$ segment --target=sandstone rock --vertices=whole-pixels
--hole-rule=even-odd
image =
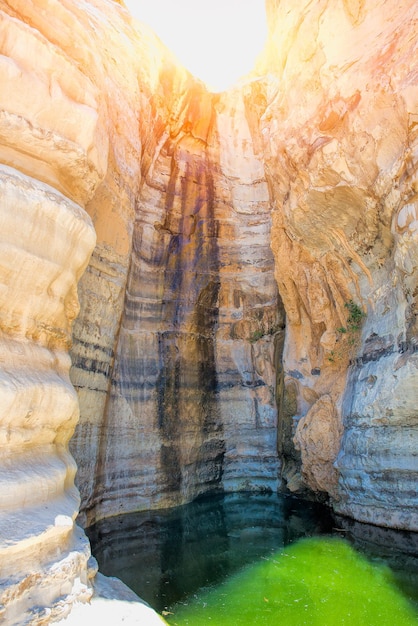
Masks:
[[[266,159],[266,171],[274,203],[272,245],[276,260],[276,277],[288,320],[283,358],[284,390],[292,383],[295,394],[293,419],[285,411],[279,418],[279,433],[294,434],[302,455],[301,472],[309,486],[332,493],[336,510],[374,523],[416,529],[417,492],[413,485],[418,468],[411,450],[416,443],[415,410],[410,403],[411,389],[416,389],[415,350],[416,235],[414,198],[416,191],[416,128],[417,92],[412,86],[417,66],[416,7],[414,2],[386,3],[339,3],[325,7],[305,2],[296,13],[290,3],[269,2],[270,40],[258,68],[261,75],[269,71],[280,77],[280,85],[268,100],[260,124]],[[366,315],[361,329],[349,333],[346,306],[352,300]],[[314,413],[325,399],[335,407],[338,429],[321,428],[324,412]],[[288,467],[293,484],[298,454],[283,443],[285,476]],[[339,436],[344,432],[335,465]],[[319,448],[327,452],[319,464]]]
[[[415,0],[321,3],[268,0],[269,40],[254,72],[227,94],[209,94],[200,82],[189,75],[145,26],[132,22],[122,4],[97,0],[0,0],[0,99],[1,285],[0,294],[1,480],[0,550],[2,615],[10,624],[58,618],[72,602],[89,597],[88,544],[74,524],[79,496],[73,482],[76,467],[66,448],[80,413],[80,420],[70,447],[77,461],[84,523],[120,512],[177,505],[208,491],[246,489],[276,490],[282,477],[293,491],[309,489],[329,495],[338,512],[377,524],[417,530],[416,456],[417,312],[417,12]],[[78,309],[77,287],[95,240],[92,221],[98,243],[79,286],[80,314],[73,328]],[[350,302],[356,307],[361,324],[350,321]],[[70,383],[68,350],[72,341]]]
[[[341,424],[335,407],[330,397],[323,395],[315,402],[298,424],[295,437],[295,447],[301,450],[302,474],[308,485],[315,491],[323,491],[335,496],[337,491],[338,475],[334,466],[340,446],[340,440],[342,432]]]
[[[74,523],[79,508],[79,496],[74,486],[75,464],[68,452],[68,443],[79,415],[77,396],[69,380],[70,362],[68,348],[71,338],[71,324],[78,310],[76,284],[94,245],[95,237],[91,221],[80,207],[54,189],[7,166],[0,166],[0,238],[2,274],[0,317],[1,337],[0,352],[0,391],[1,397],[0,430],[1,467],[0,476],[0,615],[6,624],[34,623],[59,614],[63,606],[90,596],[86,564],[91,550],[85,535]]]
[[[269,3],[270,39],[255,76],[228,94],[212,97],[182,74],[162,72],[147,118],[157,120],[148,139],[149,152],[141,167],[144,181],[138,196],[127,296],[118,339],[111,344],[116,329],[109,328],[108,341],[90,361],[99,367],[101,401],[75,379],[82,402],[82,419],[74,450],[81,463],[93,450],[97,480],[87,468],[79,474],[90,521],[113,511],[166,505],[187,500],[206,488],[273,487],[279,462],[272,448],[275,427],[274,390],[278,367],[269,333],[276,337],[283,324],[266,247],[270,241],[276,260],[274,272],[288,320],[283,357],[283,384],[278,383],[280,448],[283,454],[283,477],[298,491],[305,485],[332,495],[339,510],[349,511],[345,478],[337,488],[338,470],[346,466],[344,449],[336,461],[354,377],[347,380],[348,366],[361,368],[363,346],[370,328],[387,345],[396,335],[397,351],[414,339],[414,305],[411,297],[415,285],[413,165],[406,176],[404,163],[414,157],[407,145],[413,146],[416,95],[410,85],[414,70],[414,4],[391,5],[385,17],[378,2],[370,4],[365,12],[345,3],[324,13],[320,7],[286,11]],[[363,331],[347,332],[349,312],[345,306],[352,301],[367,315]],[[203,358],[207,366],[203,377],[210,385],[205,390],[195,373]],[[323,401],[334,406],[322,429]],[[209,309],[207,321],[192,313],[194,306]],[[388,306],[389,290],[383,287],[389,275],[396,289]],[[78,322],[83,335],[89,327],[89,314]],[[107,383],[113,390],[101,418]],[[96,433],[106,434],[106,445],[98,447]],[[396,333],[389,330],[395,319],[387,312],[397,310]],[[171,112],[165,118],[163,107],[168,95]],[[205,415],[212,415],[205,443]],[[203,237],[216,232],[216,247]],[[394,47],[401,46],[395,56],[380,51]],[[393,233],[390,220],[398,213],[397,228]],[[124,277],[115,283],[122,298]],[[386,523],[377,510],[372,522]],[[258,267],[266,283],[260,292]],[[295,394],[291,406],[286,399],[291,388]],[[294,436],[303,455],[291,447]],[[145,466],[134,461],[138,456],[146,460]],[[154,425],[164,423],[165,435]],[[391,182],[402,178],[402,189]],[[257,374],[260,362],[268,368]],[[327,453],[318,459],[319,446]],[[198,467],[207,458],[205,472]],[[190,416],[183,423],[176,415]]]
[[[123,623],[127,626],[141,624],[160,626],[167,623],[161,616],[157,614],[154,610],[118,579],[104,576],[100,573],[95,577],[94,594],[91,603],[77,604],[66,618],[57,623],[63,626],[87,626],[93,623],[109,623],[110,621],[114,624]]]
[[[100,99],[98,87],[74,60],[66,55],[57,40],[49,38],[54,25],[47,22],[35,3],[13,2],[13,8],[3,1],[0,6],[0,46],[2,54],[0,65],[0,79],[2,86],[0,101],[0,129],[1,145],[0,158],[3,163],[9,164],[29,174],[36,172],[38,179],[45,181],[76,201],[82,204],[92,196],[106,169],[108,141],[104,126],[105,120],[103,104]],[[48,2],[49,8],[58,23],[70,23],[65,30],[63,40],[68,45],[73,45],[68,40],[68,26],[75,23],[75,16],[59,2]],[[21,20],[16,18],[14,13],[20,9]],[[27,99],[30,93],[30,106]]]
[[[114,349],[115,361],[109,376],[111,388],[104,415],[95,478],[89,472],[90,490],[86,497],[92,508],[87,513],[89,521],[120,512],[181,504],[211,489],[277,489],[279,465],[276,444],[275,374],[273,361],[274,336],[284,324],[272,270],[272,257],[269,247],[269,198],[262,178],[263,165],[251,146],[245,104],[239,92],[219,100],[197,87],[188,92],[178,94],[182,106],[176,112],[185,128],[178,136],[167,126],[165,144],[155,144],[158,149],[139,195],[123,314]],[[248,146],[235,170],[230,150],[232,145]],[[222,143],[221,122],[228,141]],[[207,124],[203,124],[201,113],[205,112]]]

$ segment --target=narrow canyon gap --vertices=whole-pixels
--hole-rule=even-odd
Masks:
[[[81,456],[87,461],[86,475],[78,474],[89,522],[115,513],[181,504],[207,491],[249,489],[278,490],[279,466],[276,438],[275,370],[274,363],[275,342],[284,327],[284,314],[275,282],[273,255],[270,248],[271,205],[260,151],[255,152],[252,132],[262,147],[253,121],[255,114],[251,100],[252,84],[232,97],[207,93],[203,86],[192,84],[176,95],[172,71],[160,73],[164,99],[175,96],[176,116],[170,127],[159,125],[153,161],[144,174],[135,204],[132,245],[120,323],[109,373],[109,395],[93,439],[100,441],[95,460],[89,450]],[[82,376],[95,376],[84,356],[78,358],[77,325],[75,330],[73,379],[77,387],[77,368]],[[72,444],[77,458],[77,440],[85,441],[82,419]],[[90,470],[95,461],[96,477]]]
[[[288,489],[328,497],[335,511],[378,525],[418,530],[417,499],[417,190],[418,66],[417,9],[414,0],[309,2],[266,0],[269,32],[265,50],[247,78],[226,93],[212,94],[176,62],[149,29],[131,19],[123,6],[109,0],[45,0],[45,10],[26,0],[0,0],[0,61],[1,261],[1,445],[2,493],[0,562],[2,615],[13,625],[32,615],[51,620],[91,593],[87,540],[75,520],[80,509],[74,478],[76,460],[82,524],[118,513],[178,505],[208,491]]]

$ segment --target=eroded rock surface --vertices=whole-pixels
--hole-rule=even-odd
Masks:
[[[79,480],[89,521],[119,511],[180,503],[209,489],[275,488],[280,463],[273,446],[276,418],[274,394],[279,408],[278,441],[284,484],[293,491],[309,490],[331,496],[336,510],[381,524],[416,527],[415,412],[412,399],[416,387],[415,358],[416,328],[415,131],[417,96],[414,84],[417,58],[416,6],[407,0],[400,5],[383,3],[291,6],[284,2],[267,4],[271,35],[255,72],[237,88],[223,95],[211,95],[187,74],[159,67],[158,78],[149,90],[151,71],[140,86],[149,97],[139,97],[140,183],[135,185],[133,214],[126,218],[133,234],[122,264],[110,232],[99,261],[94,261],[82,287],[83,312],[75,334],[73,379],[80,392],[82,418],[73,447],[80,466]],[[370,439],[381,452],[369,465],[365,442]],[[121,164],[111,164],[107,178],[120,177]],[[286,340],[280,295],[287,317]],[[94,286],[103,281],[104,295]],[[270,244],[275,258],[274,280]],[[116,190],[107,189],[109,200]]]
[[[71,324],[78,310],[76,284],[94,246],[95,236],[90,219],[80,207],[54,189],[7,166],[0,166],[0,201],[2,286],[1,292],[0,392],[1,396],[0,433],[1,465],[0,478],[0,615],[5,624],[26,623],[59,615],[64,607],[79,599],[89,597],[87,561],[90,554],[89,544],[83,532],[74,523],[79,507],[79,496],[74,484],[76,466],[68,451],[68,443],[79,416],[78,398],[69,378],[70,361],[68,349],[71,338]]]
[[[149,30],[131,20],[121,4],[103,0],[0,0],[0,119],[1,303],[0,314],[1,458],[0,557],[2,618],[8,623],[41,623],[62,614],[74,600],[89,597],[87,540],[74,523],[79,504],[68,441],[81,414],[70,448],[77,462],[84,523],[117,513],[180,504],[208,491],[247,489],[276,490],[281,482],[292,490],[327,495],[340,513],[381,525],[417,529],[417,204],[417,9],[414,0],[318,3],[268,0],[269,40],[254,72],[229,93],[212,95],[180,66]],[[79,287],[80,315],[76,289],[97,237],[97,244]],[[68,352],[72,340],[70,381]]]
[[[276,94],[269,98],[270,81],[265,81],[266,104],[261,117],[261,131],[265,141],[266,172],[274,200],[272,244],[276,260],[276,277],[287,315],[286,343],[284,353],[284,397],[279,431],[285,434],[284,475],[292,489],[300,489],[304,484],[331,494],[337,511],[377,524],[417,529],[417,457],[413,451],[417,443],[417,414],[413,399],[417,392],[416,319],[417,273],[417,133],[418,93],[416,85],[418,54],[416,2],[406,1],[400,3],[372,2],[305,3],[292,12],[290,2],[268,2],[271,29],[269,46],[259,69],[279,76]],[[295,447],[289,446],[289,434],[293,434]],[[354,304],[354,319],[350,319],[350,304]]]
[[[111,136],[109,152],[123,155],[119,161],[110,160],[107,175],[87,208],[97,228],[98,244],[89,267],[80,284],[81,313],[74,327],[72,379],[79,393],[81,418],[71,445],[78,467],[78,482],[82,498],[82,517],[87,523],[116,513],[182,504],[207,491],[224,489],[277,490],[280,466],[276,442],[275,343],[283,332],[284,314],[273,273],[273,256],[270,249],[271,208],[255,111],[251,101],[251,88],[214,96],[183,70],[175,66],[167,51],[160,49],[153,65],[148,58],[141,25],[136,33],[128,33],[138,47],[124,50],[124,58],[129,60],[122,99],[119,78],[106,66],[116,87],[106,93],[115,130]],[[137,118],[134,135],[130,129],[133,116]],[[140,45],[143,56],[134,56]]]
[[[120,512],[181,504],[205,492],[222,489],[277,489],[279,468],[276,440],[274,339],[285,324],[273,272],[273,258],[270,249],[270,201],[260,154],[254,154],[245,101],[238,90],[231,98],[208,94],[202,86],[182,83],[175,116],[158,129],[161,136],[154,138],[155,152],[151,166],[144,170],[133,223],[132,246],[123,311],[114,346],[114,360],[108,377],[110,389],[99,430],[95,477],[89,471],[86,477],[88,521]],[[177,87],[165,78],[164,87],[174,94]],[[234,158],[234,150],[239,151],[238,163]]]

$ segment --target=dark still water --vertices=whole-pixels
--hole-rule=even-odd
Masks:
[[[173,510],[136,513],[103,520],[87,530],[101,573],[120,578],[142,598],[159,612],[168,611],[167,620],[173,624],[198,624],[202,623],[225,624],[258,623],[267,625],[281,619],[286,624],[315,624],[315,601],[322,607],[318,624],[357,624],[359,619],[368,619],[368,626],[387,623],[391,625],[417,623],[418,593],[418,534],[388,530],[333,517],[327,508],[289,496],[242,494],[233,494],[202,499]],[[354,614],[349,607],[358,601],[356,587],[360,579],[364,584],[367,613]],[[261,604],[253,614],[244,615],[242,609],[233,604],[234,595],[248,608],[253,601]],[[341,617],[342,603],[340,585],[348,605],[347,612],[353,619]],[[336,601],[335,616],[324,595],[325,591]],[[393,612],[395,602],[392,591],[402,604],[399,615]],[[230,599],[232,617],[221,612]],[[331,611],[326,622],[323,615],[325,605]],[[372,603],[377,605],[377,613],[370,612]],[[276,580],[276,589],[271,587],[271,580]],[[263,586],[258,590],[255,579]]]

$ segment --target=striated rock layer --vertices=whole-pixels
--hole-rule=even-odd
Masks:
[[[250,91],[215,96],[173,62],[166,51],[157,47],[153,65],[148,59],[141,25],[129,33],[137,48],[123,48],[127,68],[121,79],[107,63],[122,51],[104,51],[103,58],[111,79],[105,85],[114,132],[108,152],[122,156],[116,161],[110,160],[107,174],[87,208],[97,228],[98,245],[80,287],[81,312],[74,328],[72,380],[80,396],[81,419],[71,445],[78,467],[78,483],[82,497],[82,517],[86,523],[121,512],[182,504],[207,491],[246,489],[276,490],[279,483],[279,460],[276,443],[275,344],[284,326],[284,315],[273,273],[274,262],[270,247],[271,213],[260,142],[254,144],[253,138],[257,133]],[[118,29],[130,29],[114,6]],[[108,23],[95,25],[102,38],[107,38]],[[129,130],[136,116],[135,133]]]
[[[107,140],[103,132],[103,116],[97,88],[76,62],[55,44],[54,19],[63,26],[58,36],[67,42],[76,19],[59,3],[53,3],[50,15],[31,2],[0,2],[0,78],[1,82],[0,129],[0,246],[1,250],[0,331],[0,621],[6,624],[42,624],[66,614],[73,603],[91,597],[89,560],[90,546],[83,532],[75,523],[81,501],[74,485],[76,465],[68,450],[68,444],[79,416],[78,397],[69,379],[72,324],[79,310],[77,284],[88,263],[96,238],[92,221],[81,206],[92,196],[107,166]]]
[[[107,176],[89,210],[100,227],[108,204],[117,205],[115,183],[133,193],[119,213],[125,216],[126,247],[121,255],[120,231],[103,230],[93,262],[81,286],[82,313],[75,331],[73,380],[79,391],[82,419],[72,446],[79,465],[79,482],[88,523],[119,511],[167,506],[186,501],[210,489],[276,488],[281,459],[283,484],[293,491],[329,495],[337,511],[382,525],[416,528],[416,423],[413,399],[416,387],[415,322],[416,258],[415,201],[416,33],[415,3],[343,3],[331,8],[324,3],[299,7],[268,1],[269,41],[254,73],[227,94],[212,95],[164,57],[156,75],[146,63],[135,106],[139,122],[138,143],[127,153],[124,133],[113,137],[114,153],[128,154],[138,167],[128,170],[122,161],[109,164]],[[118,106],[119,125],[132,116],[130,92]],[[279,411],[277,456],[275,393]],[[285,342],[283,312],[278,292],[288,317]]]
[[[306,486],[330,494],[335,510],[358,519],[381,525],[418,530],[416,393],[418,388],[417,355],[417,158],[418,71],[417,6],[414,1],[377,2],[302,3],[295,12],[291,2],[269,2],[270,40],[258,71],[274,73],[279,79],[276,93],[270,98],[271,82],[265,78],[266,105],[261,115],[266,171],[274,202],[272,236],[278,286],[287,314],[286,342],[283,359],[283,394],[279,431],[284,458],[284,477],[292,491]]]
[[[289,489],[330,499],[337,512],[380,525],[417,530],[417,216],[418,30],[414,0],[311,2],[268,0],[269,39],[253,73],[227,94],[211,94],[182,68],[149,30],[131,20],[123,6],[110,0],[0,0],[0,240],[1,244],[0,429],[0,615],[9,623],[43,623],[59,617],[75,600],[89,597],[88,543],[74,522],[80,505],[68,443],[80,415],[71,445],[85,524],[120,512],[174,506],[209,491]],[[73,327],[78,310],[77,285],[97,239],[96,246],[79,286],[80,314]]]
[[[80,207],[54,189],[7,166],[0,166],[0,240],[2,269],[0,319],[0,394],[1,398],[0,441],[0,616],[5,623],[38,623],[38,619],[59,615],[64,606],[80,598],[89,597],[87,563],[91,550],[84,534],[74,523],[79,507],[79,496],[74,484],[76,466],[68,451],[68,444],[79,415],[77,396],[69,380],[70,359],[68,353],[72,321],[78,310],[76,284],[94,245],[95,237],[91,221]]]
[[[276,442],[274,339],[284,324],[273,272],[273,259],[270,249],[270,203],[260,155],[254,154],[244,100],[238,91],[234,98],[234,116],[228,99],[210,95],[198,86],[189,85],[180,100],[178,118],[173,120],[158,143],[151,167],[146,172],[138,195],[123,313],[114,346],[114,359],[109,374],[109,390],[99,429],[95,476],[86,475],[88,521],[119,512],[180,504],[210,490],[277,489],[279,466]],[[242,154],[238,167],[231,152],[231,145],[240,146]],[[74,344],[75,367],[83,367]]]

